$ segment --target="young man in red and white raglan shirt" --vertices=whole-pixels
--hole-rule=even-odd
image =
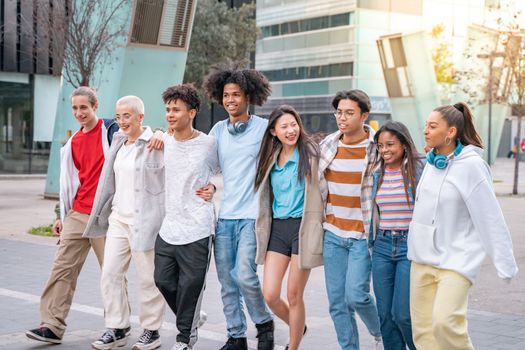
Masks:
[[[26,335],[32,339],[50,343],[61,343],[66,327],[65,321],[72,303],[78,277],[90,249],[93,248],[99,263],[102,267],[105,238],[90,239],[82,237],[90,215],[99,179],[104,162],[114,132],[118,130],[118,125],[110,120],[99,119],[96,115],[98,101],[95,91],[88,87],[79,87],[71,94],[72,111],[75,118],[80,125],[80,129],[73,135],[61,149],[60,160],[60,216],[53,225],[53,232],[60,237],[58,250],[55,257],[50,277],[42,294],[40,306],[41,320],[40,327],[27,331]]]

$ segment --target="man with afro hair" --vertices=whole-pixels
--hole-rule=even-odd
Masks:
[[[209,134],[216,139],[220,165],[224,180],[224,191],[217,224],[214,250],[217,273],[221,288],[224,314],[227,322],[228,340],[221,350],[247,350],[246,332],[247,328],[246,319],[243,308],[243,299],[246,304],[249,314],[257,329],[258,350],[270,350],[274,348],[274,324],[272,315],[266,305],[263,296],[255,262],[256,248],[255,223],[258,212],[258,197],[254,190],[254,185],[256,170],[256,161],[261,141],[268,124],[267,120],[249,113],[249,104],[262,105],[271,93],[270,83],[264,75],[254,69],[242,69],[238,65],[233,67],[219,66],[212,66],[204,84],[208,96],[224,107],[230,117],[215,124]]]

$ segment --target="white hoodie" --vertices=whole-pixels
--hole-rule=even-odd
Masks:
[[[456,271],[473,282],[486,255],[491,257],[500,278],[509,279],[515,276],[518,270],[513,253],[510,234],[492,187],[492,180],[489,167],[481,157],[483,150],[471,145],[465,146],[457,157],[450,157],[447,169],[440,170],[427,162],[416,192],[416,200],[408,237],[408,259],[421,264],[431,265],[438,268]]]

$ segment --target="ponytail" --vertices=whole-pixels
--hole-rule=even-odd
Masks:
[[[459,138],[463,145],[467,145],[471,144],[480,148],[483,148],[481,139],[476,129],[474,124],[473,115],[471,110],[465,102],[458,102],[452,106],[463,114],[464,122],[464,126],[461,134],[458,134],[458,138]]]
[[[465,102],[458,102],[453,105],[447,105],[436,108],[434,111],[439,112],[443,117],[449,126],[454,126],[457,130],[457,139],[464,145],[473,145],[480,148],[483,148],[481,139],[475,127],[473,117],[472,111]]]

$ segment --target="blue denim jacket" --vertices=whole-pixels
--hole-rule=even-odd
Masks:
[[[381,173],[381,168],[377,166],[377,168],[372,175],[373,179],[372,192],[372,209],[370,225],[369,232],[369,247],[372,247],[374,243],[377,228],[379,220],[379,210],[376,201],[376,195],[378,190],[379,180]],[[426,158],[422,156],[416,164],[416,182],[415,187],[417,187],[422,173],[426,163]],[[408,193],[411,198],[413,197],[411,185],[408,189]]]

